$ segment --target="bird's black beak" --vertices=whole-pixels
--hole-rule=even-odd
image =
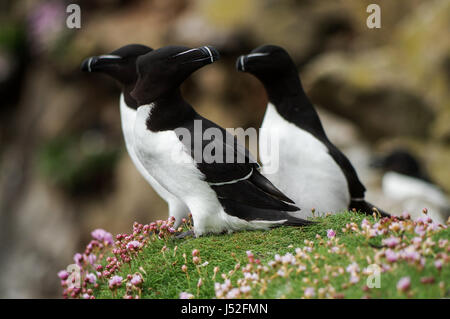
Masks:
[[[122,57],[115,55],[102,55],[100,56],[93,56],[86,59],[82,62],[81,66],[81,70],[85,72],[95,72],[102,71],[109,66],[114,64],[123,59],[122,58]]]

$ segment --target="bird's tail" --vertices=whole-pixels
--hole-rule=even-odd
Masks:
[[[349,207],[350,209],[354,209],[363,213],[367,215],[371,215],[375,212],[378,211],[382,217],[391,217],[391,215],[374,205],[364,200],[352,200]]]

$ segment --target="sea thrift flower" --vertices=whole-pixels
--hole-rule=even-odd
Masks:
[[[76,253],[74,256],[74,260],[77,265],[81,267],[84,259],[83,255],[79,254],[81,253]]]
[[[359,266],[356,262],[353,262],[353,263],[348,266],[347,265],[346,271],[349,273],[355,273],[359,272],[360,269]]]
[[[332,237],[333,239],[336,235],[335,231],[332,229],[328,229],[327,232],[327,237],[331,239]]]
[[[113,243],[114,243],[112,234],[102,229],[97,229],[92,232],[91,231],[91,236],[98,241],[107,243],[109,245],[113,245]]]
[[[397,261],[398,259],[398,254],[394,251],[390,249],[386,250],[385,254],[386,258],[388,261],[388,262],[392,263]]]
[[[88,273],[85,277],[89,283],[94,284],[96,283],[96,278],[95,274],[91,273]]]
[[[142,277],[140,275],[136,274],[132,277],[132,278],[130,282],[131,282],[131,284],[135,286],[139,286],[142,282]]]
[[[112,289],[117,288],[115,287],[120,287],[122,282],[123,278],[119,276],[113,276],[109,281],[109,288]]]
[[[141,247],[141,243],[137,241],[132,241],[127,244],[127,249],[137,249]]]
[[[414,228],[416,229],[414,230],[416,234],[418,234],[420,236],[424,236],[426,233],[425,229],[422,225],[418,225]]]
[[[315,291],[313,287],[307,287],[304,292],[304,297],[307,298],[313,298],[315,295]]]
[[[436,260],[434,263],[435,267],[439,270],[441,270],[443,265],[443,264],[442,260]]]
[[[352,274],[350,277],[350,282],[351,284],[355,284],[359,282],[360,279],[359,276],[353,273]]]
[[[405,291],[409,290],[411,284],[410,277],[404,277],[400,279],[397,284],[397,289],[400,291]]]
[[[390,238],[384,239],[383,239],[382,243],[390,248],[392,248],[400,244],[400,239],[396,237],[391,236]]]
[[[200,253],[198,249],[194,249],[192,252],[192,254],[193,258],[195,256],[199,256]]]
[[[95,264],[97,257],[96,255],[91,253],[92,254],[89,254],[88,258],[87,258],[90,264],[93,265]]]
[[[180,299],[193,299],[194,297],[195,296],[191,294],[186,292],[181,292],[179,298]]]
[[[65,280],[69,277],[69,273],[65,270],[60,270],[62,271],[58,272],[58,276],[61,280]]]

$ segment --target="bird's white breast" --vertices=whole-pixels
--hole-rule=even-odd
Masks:
[[[120,100],[120,109],[122,128],[127,151],[135,166],[144,178],[154,189],[158,194],[160,196],[169,203],[177,201],[176,197],[169,192],[156,181],[149,173],[142,164],[137,155],[135,151],[134,144],[134,128],[136,117],[137,112],[133,109],[128,107],[125,102],[124,98],[122,93]]]
[[[268,155],[261,151],[264,141],[260,140],[260,157],[263,164],[263,171],[270,180],[302,209],[300,213],[301,217],[311,216],[311,209],[315,208],[316,212],[325,213],[329,212],[334,213],[347,210],[350,200],[347,181],[340,168],[328,152],[327,147],[310,133],[285,120],[277,111],[274,105],[269,102],[261,129],[269,135],[278,139],[279,147],[279,166],[276,172],[269,174],[264,171],[264,162],[270,161]]]

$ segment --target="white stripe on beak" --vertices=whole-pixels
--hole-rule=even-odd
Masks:
[[[123,57],[116,55],[102,55],[98,57],[101,59],[120,59]]]
[[[180,56],[188,53],[191,52],[198,50],[197,48],[193,48],[195,49],[190,49],[186,51],[184,51],[173,56],[174,57]]]
[[[244,56],[241,56],[240,58],[240,62],[242,67],[242,71],[245,71],[244,58]]]
[[[93,57],[90,57],[88,61],[88,72],[91,72],[91,64]]]
[[[251,53],[253,54],[248,54],[247,57],[248,58],[262,56],[266,56],[270,54],[268,53]]]

